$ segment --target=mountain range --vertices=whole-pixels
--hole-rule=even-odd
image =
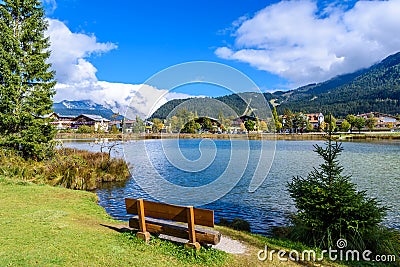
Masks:
[[[295,112],[314,113],[318,112],[327,113],[331,113],[335,116],[342,117],[348,114],[359,114],[373,111],[395,115],[400,114],[400,52],[388,57],[371,67],[335,77],[327,81],[320,83],[306,85],[290,91],[279,91],[271,93],[262,93],[266,100],[271,106],[276,106],[279,114],[283,113],[284,109],[289,109]],[[221,101],[229,106],[239,114],[243,114],[245,111],[249,102],[255,99],[256,93],[241,93],[214,98]],[[159,108],[151,117],[164,118],[178,105],[189,99],[180,99],[178,100],[171,100]],[[205,107],[199,106],[199,110]]]
[[[74,101],[64,100],[53,104],[53,111],[60,115],[67,116],[77,116],[81,114],[86,114],[99,115],[110,120],[115,118],[112,116],[116,113],[112,109],[108,108],[96,103],[91,100],[86,100]]]
[[[155,111],[151,117],[164,119],[179,105],[185,104],[185,108],[192,109],[198,112],[208,112],[210,117],[218,117],[217,111],[210,107],[210,100],[222,102],[237,114],[241,115],[250,107],[257,111],[257,115],[263,117],[265,110],[265,101],[269,103],[270,107],[276,106],[279,114],[283,113],[284,109],[289,109],[295,112],[314,113],[319,112],[326,113],[331,112],[334,116],[341,117],[351,114],[367,113],[372,111],[395,115],[400,114],[400,52],[388,57],[371,67],[335,77],[327,81],[319,83],[306,85],[290,91],[279,91],[271,93],[263,93],[264,98],[258,96],[262,94],[248,92],[212,98],[206,98],[202,100],[188,101],[192,98],[170,100]],[[58,114],[76,116],[83,113],[88,114],[97,114],[109,119],[115,114],[113,107],[105,107],[90,100],[74,101],[65,100],[53,105],[53,110]]]
[[[294,111],[319,112],[331,112],[339,116],[343,116],[347,114],[355,114],[373,111],[391,114],[395,115],[400,113],[400,52],[386,58],[379,63],[374,65],[369,68],[352,73],[339,76],[322,83],[312,84],[287,92],[278,92],[274,93],[279,104],[278,110],[282,110],[288,108]]]

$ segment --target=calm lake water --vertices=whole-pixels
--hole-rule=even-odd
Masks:
[[[196,172],[192,170],[183,170],[177,164],[173,165],[166,156],[163,149],[173,145],[176,140],[162,140],[131,141],[121,144],[115,156],[124,157],[122,146],[124,147],[126,158],[132,166],[133,178],[122,184],[107,184],[97,191],[99,198],[99,204],[105,208],[108,213],[116,219],[127,220],[130,216],[125,213],[124,198],[129,197],[140,197],[152,199],[138,184],[135,179],[148,179],[148,186],[170,196],[174,203],[179,203],[180,193],[154,183],[154,173],[149,165],[153,165],[155,170],[163,177],[170,182],[181,186],[192,187],[204,186],[212,182],[224,173],[230,159],[234,153],[241,154],[248,148],[249,152],[249,158],[242,177],[233,189],[221,198],[202,207],[215,210],[216,222],[221,218],[241,218],[249,221],[253,232],[267,235],[273,226],[285,225],[289,214],[295,211],[294,205],[286,189],[286,185],[295,175],[306,176],[310,170],[321,162],[317,155],[313,150],[313,144],[323,145],[323,141],[276,141],[275,157],[270,170],[265,180],[259,188],[253,193],[249,192],[248,188],[258,161],[263,142],[271,141],[249,141],[247,148],[247,141],[212,140],[202,144],[202,150],[198,150],[201,140],[193,139],[179,139],[179,145],[182,155],[191,160],[195,160],[202,156],[212,155],[213,160],[210,164],[206,164],[203,170]],[[345,169],[344,173],[352,176],[351,180],[356,183],[359,190],[366,190],[369,196],[375,197],[384,205],[390,208],[384,222],[388,226],[400,229],[400,142],[395,141],[383,142],[347,142],[343,143],[344,150],[339,159]],[[64,142],[64,146],[99,151],[99,146],[91,145],[87,142]],[[212,190],[206,190],[202,194],[213,194]],[[233,167],[241,165],[241,162],[234,163]],[[240,177],[241,170],[238,170],[236,176]]]

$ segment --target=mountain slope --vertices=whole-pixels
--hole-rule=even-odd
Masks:
[[[367,69],[361,70],[354,73],[339,76],[328,81],[319,84],[311,85],[294,90],[283,95],[284,99],[280,101],[279,111],[283,111],[284,108],[288,108],[294,111],[317,112],[331,112],[337,116],[343,116],[347,114],[354,114],[372,111],[393,114],[400,114],[400,52],[388,57],[381,62]]]
[[[111,120],[113,115],[116,114],[112,110],[105,107],[90,100],[72,101],[64,100],[53,104],[53,111],[60,115],[69,116],[77,116],[81,114],[88,114],[99,115],[103,117]]]
[[[248,102],[254,111],[255,115],[261,118],[271,117],[271,115],[265,107],[271,99],[277,98],[270,93],[264,93],[262,96],[260,93],[250,92],[246,92],[244,93],[234,94],[213,98],[199,98],[195,99],[191,98],[185,99],[176,99],[169,101],[163,105],[152,114],[151,118],[157,118],[164,119],[174,114],[174,109],[180,105],[184,108],[197,114],[200,116],[207,116],[217,118],[219,113],[222,112],[225,117],[232,115],[241,116],[246,110]],[[219,101],[223,105],[218,105],[215,101]]]

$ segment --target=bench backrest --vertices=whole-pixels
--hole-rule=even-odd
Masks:
[[[152,217],[152,218],[169,220],[186,223],[189,223],[188,219],[187,212],[188,207],[179,206],[168,204],[143,200],[144,208],[144,213],[146,217]],[[194,224],[203,226],[214,227],[214,210],[209,210],[197,208],[193,208],[194,214]],[[137,215],[139,211],[138,210],[137,199],[125,198],[126,209],[127,213]]]

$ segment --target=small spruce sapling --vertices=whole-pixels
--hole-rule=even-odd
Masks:
[[[317,168],[314,168],[305,178],[297,176],[287,185],[290,195],[294,200],[298,213],[292,218],[293,230],[291,235],[292,239],[314,246],[322,248],[335,247],[338,239],[343,238],[347,240],[349,244],[348,248],[359,249],[364,249],[370,242],[368,235],[377,230],[386,212],[386,208],[380,206],[376,199],[368,197],[366,191],[357,191],[355,184],[350,181],[350,176],[342,175],[343,169],[338,160],[338,157],[343,150],[342,144],[333,139],[331,130],[329,127],[325,148],[315,144],[315,152],[323,159],[323,163]]]

